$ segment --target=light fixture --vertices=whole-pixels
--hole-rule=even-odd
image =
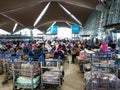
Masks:
[[[18,25],[18,23],[15,23],[15,24],[13,28],[13,33],[15,31]]]
[[[72,13],[65,8],[62,4],[58,3],[63,10],[69,15],[76,21],[81,25],[83,24],[72,14]]]
[[[49,2],[45,7],[41,13],[39,15],[34,23],[33,27],[34,25],[34,28],[41,19],[47,10],[51,2]]]

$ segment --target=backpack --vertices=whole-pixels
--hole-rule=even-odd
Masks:
[[[34,55],[39,55],[39,57],[42,53],[42,48],[38,48],[34,50]]]

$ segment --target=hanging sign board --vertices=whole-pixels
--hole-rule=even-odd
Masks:
[[[58,26],[51,26],[50,29],[50,34],[56,35],[58,32]]]
[[[80,26],[76,24],[75,24],[73,25],[72,26],[72,34],[78,34],[80,31]]]

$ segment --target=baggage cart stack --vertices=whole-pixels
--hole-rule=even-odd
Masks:
[[[53,87],[57,89],[54,90],[58,89],[59,90],[61,89],[61,86],[63,79],[64,74],[62,73],[64,72],[63,67],[60,60],[60,56],[59,58],[55,60],[53,59],[45,59],[46,64],[43,63],[45,62],[41,62],[41,70],[42,68],[41,73],[41,90],[47,90],[49,87],[49,89]]]

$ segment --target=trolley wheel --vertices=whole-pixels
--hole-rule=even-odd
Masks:
[[[59,86],[58,85],[57,90],[61,90],[61,87]]]
[[[2,85],[4,85],[8,83],[7,79],[6,81],[5,79],[2,83]]]
[[[45,86],[43,85],[41,85],[41,90],[45,89]]]

